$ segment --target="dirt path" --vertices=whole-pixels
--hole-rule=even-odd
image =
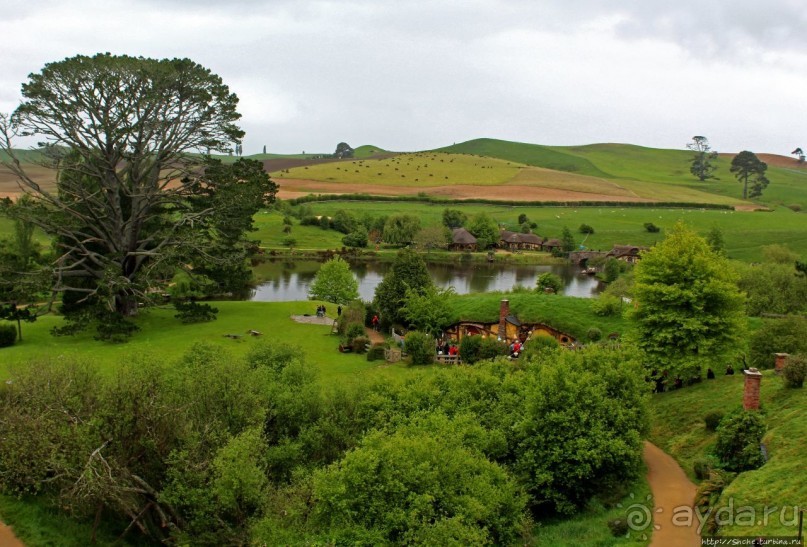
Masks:
[[[376,331],[369,327],[365,327],[365,331],[367,336],[373,344],[380,343],[384,343],[385,341],[384,337],[381,333]]]
[[[24,545],[21,541],[17,539],[13,532],[11,528],[0,522],[0,546],[5,547],[24,547]]]
[[[654,497],[654,522],[655,526],[650,547],[679,547],[700,546],[700,539],[697,531],[698,523],[697,518],[692,518],[694,524],[690,527],[673,524],[672,519],[675,508],[684,506],[691,507],[694,501],[696,491],[696,487],[673,458],[651,443],[646,441],[643,456],[648,469],[647,477]]]

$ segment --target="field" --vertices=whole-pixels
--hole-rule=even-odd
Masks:
[[[798,505],[803,508],[807,495],[807,483],[801,477],[807,465],[807,453],[804,449],[804,439],[807,434],[807,392],[803,389],[784,388],[783,380],[770,371],[764,371],[761,387],[761,404],[769,430],[763,440],[769,455],[769,461],[759,469],[743,473],[722,493],[720,506],[732,504],[736,515],[738,507],[751,506],[761,517],[765,507],[778,507],[770,515],[768,525],[742,525],[742,521],[720,529],[724,535],[751,536],[759,535],[774,536],[794,536],[797,532],[792,524],[788,525],[793,516],[792,510],[785,513],[785,523],[781,522],[781,507]],[[716,379],[678,391],[655,395],[653,401],[655,413],[650,440],[675,457],[689,475],[693,476],[693,462],[707,456],[714,444],[717,434],[706,431],[703,424],[703,416],[710,411],[726,412],[742,405],[743,379],[742,374],[733,376],[721,376]]]
[[[484,204],[452,205],[404,202],[324,201],[308,204],[316,215],[333,216],[340,208],[361,215],[366,213],[374,216],[406,213],[418,216],[423,226],[440,224],[442,212],[446,207],[460,209],[469,216],[484,212],[511,229],[517,229],[517,218],[522,213],[538,225],[536,233],[545,238],[560,238],[564,227],[568,227],[574,233],[577,243],[594,250],[610,250],[614,244],[624,244],[649,246],[663,238],[665,234],[678,220],[682,220],[704,235],[715,226],[722,231],[729,257],[745,261],[761,261],[761,246],[776,244],[786,245],[803,256],[807,256],[807,215],[782,207],[769,212],[696,209],[668,209],[621,207],[520,207]],[[341,248],[341,233],[316,227],[294,225],[291,235],[297,240],[296,247],[302,249]],[[268,248],[281,248],[284,235],[282,231],[282,216],[274,211],[257,215],[255,236]],[[576,232],[582,223],[592,226],[595,232],[587,237]],[[644,227],[646,222],[651,222],[662,229],[657,233],[647,232]]]

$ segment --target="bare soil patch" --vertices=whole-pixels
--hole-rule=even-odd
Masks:
[[[663,547],[674,546],[678,547],[701,546],[700,537],[697,529],[699,521],[693,517],[693,526],[683,526],[672,520],[676,508],[685,507],[693,507],[696,493],[696,487],[673,458],[651,443],[645,441],[644,458],[648,471],[647,478],[652,490],[654,509],[653,513],[654,529],[649,547]],[[645,500],[639,500],[640,504]]]
[[[24,545],[14,534],[11,528],[0,522],[0,545],[4,547],[24,547]]]
[[[327,316],[321,317],[314,315],[307,315],[292,315],[290,318],[294,321],[299,323],[308,324],[326,325],[329,326],[333,325],[335,319]]]
[[[467,185],[438,186],[432,187],[376,186],[364,184],[337,183],[300,179],[283,179],[277,197],[288,199],[312,194],[339,194],[362,193],[378,195],[416,195],[420,193],[453,199],[470,199],[475,198],[500,200],[543,201],[604,201],[651,202],[655,200],[627,195],[612,195],[599,193],[574,191],[530,185],[481,186]]]

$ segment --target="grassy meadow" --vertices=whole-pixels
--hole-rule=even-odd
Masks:
[[[803,508],[807,499],[807,483],[801,478],[807,465],[807,453],[804,449],[804,440],[807,436],[807,390],[786,388],[782,379],[770,371],[764,371],[761,387],[761,408],[769,429],[763,441],[767,448],[769,461],[758,469],[741,473],[723,492],[718,506],[727,506],[731,501],[736,515],[738,507],[752,506],[761,520],[765,507],[777,506],[778,510],[772,512],[767,525],[744,526],[742,521],[722,528],[720,534],[742,536],[795,536],[797,530],[787,523],[794,517],[792,510],[785,513],[785,521],[781,522],[781,507],[796,505]],[[693,464],[696,460],[705,458],[713,449],[717,434],[705,430],[703,418],[710,411],[726,412],[742,405],[743,374],[732,376],[719,376],[715,379],[677,391],[654,395],[652,400],[653,420],[650,440],[675,457],[685,471],[694,479]]]
[[[563,227],[568,227],[574,234],[577,243],[593,250],[610,250],[614,244],[650,246],[664,238],[666,231],[682,220],[703,235],[715,227],[721,230],[729,257],[739,260],[753,262],[762,260],[761,246],[775,244],[785,245],[803,256],[807,256],[807,215],[782,207],[769,211],[745,211],[628,207],[520,207],[486,204],[436,204],[409,202],[325,201],[308,204],[316,215],[333,216],[340,208],[359,215],[368,214],[375,216],[405,213],[418,216],[423,226],[436,225],[442,223],[442,213],[445,208],[460,209],[470,217],[483,211],[510,229],[518,230],[517,219],[522,212],[538,225],[536,233],[547,238],[561,238]],[[341,248],[342,233],[317,227],[294,225],[291,235],[299,249]],[[254,235],[266,248],[283,248],[282,215],[276,212],[266,211],[256,216],[256,231]],[[576,232],[582,223],[592,226],[596,232],[587,236]],[[650,221],[662,230],[657,233],[647,232],[643,225]]]

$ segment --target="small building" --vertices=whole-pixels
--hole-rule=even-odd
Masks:
[[[541,246],[542,250],[548,252],[552,252],[556,250],[560,250],[562,247],[562,242],[558,239],[549,239],[544,241]]]
[[[451,250],[458,251],[473,251],[477,250],[477,239],[463,227],[452,229],[452,241],[450,247]]]
[[[613,258],[630,263],[635,263],[639,261],[641,252],[648,250],[647,247],[624,245],[614,245],[613,249],[606,254],[606,258]]]
[[[535,234],[529,233],[527,234],[502,230],[500,233],[499,247],[513,251],[520,250],[541,250],[541,246],[543,242],[543,238]]]

